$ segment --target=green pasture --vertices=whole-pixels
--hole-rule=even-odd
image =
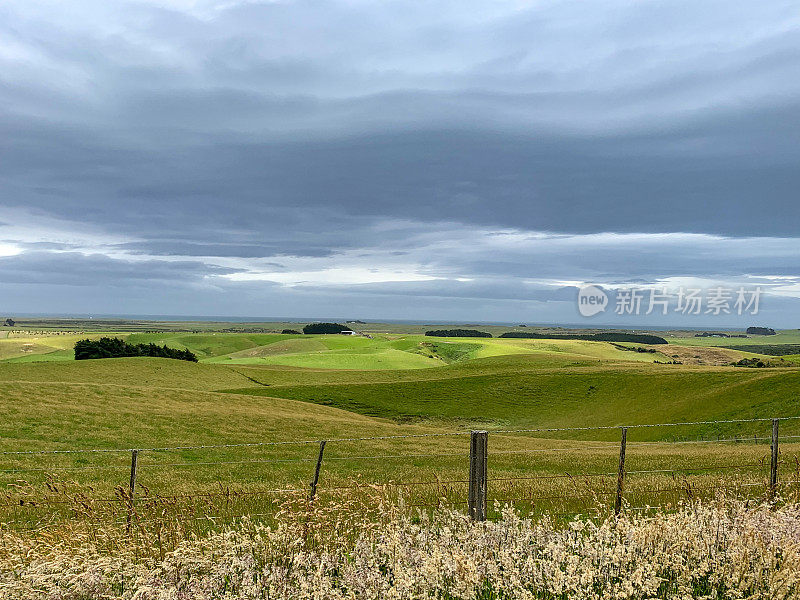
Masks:
[[[410,504],[431,505],[443,498],[457,505],[464,500],[470,428],[490,430],[490,499],[521,502],[530,509],[570,511],[605,505],[614,488],[621,425],[799,416],[800,369],[789,367],[756,369],[652,362],[669,358],[678,346],[656,347],[657,353],[638,353],[604,341],[437,338],[393,332],[367,337],[282,335],[270,333],[122,332],[129,342],[164,344],[197,352],[200,363],[153,358],[72,361],[71,348],[76,339],[107,334],[11,335],[0,339],[0,487],[7,498],[5,520],[32,524],[78,514],[65,494],[100,507],[102,499],[120,498],[127,483],[131,448],[146,448],[139,456],[142,511],[166,510],[159,496],[179,497],[168,509],[181,512],[269,513],[290,495],[305,495],[321,439],[370,438],[332,442],[327,446],[320,485],[321,499],[346,494],[368,499],[395,489]],[[628,456],[632,473],[626,488],[631,505],[679,500],[723,487],[756,496],[763,493],[770,422],[631,428]],[[782,423],[782,481],[799,480],[795,459],[800,457],[800,420]],[[610,430],[508,432],[521,429],[554,429],[610,425]],[[40,450],[108,449],[104,452],[39,454]]]
[[[666,338],[670,344],[689,346],[713,346],[717,347],[736,346],[763,345],[792,344],[800,344],[800,330],[796,329],[790,330],[780,330],[774,335],[765,336],[763,335],[752,335],[742,338],[733,337],[729,338],[705,337],[697,337],[693,336],[683,337],[668,337]]]
[[[142,511],[172,510],[229,515],[276,510],[280,502],[305,495],[318,450],[315,440],[348,438],[328,443],[320,485],[321,498],[335,499],[342,494],[367,499],[401,490],[409,503],[430,504],[444,499],[458,506],[465,499],[470,429],[486,424],[465,402],[462,419],[444,422],[436,411],[413,423],[369,416],[336,407],[266,395],[212,391],[214,385],[253,384],[245,375],[225,366],[146,358],[81,362],[2,365],[4,399],[0,432],[0,451],[72,450],[84,448],[124,451],[63,454],[3,454],[0,477],[10,502],[8,520],[36,524],[52,516],[52,506],[65,517],[64,494],[103,510],[127,485],[130,455],[125,448],[146,448],[139,455],[139,477]],[[649,472],[630,474],[627,499],[634,505],[684,499],[687,495],[724,487],[757,495],[763,491],[769,447],[767,422],[729,428],[689,427],[629,430],[629,470]],[[494,421],[490,433],[491,500],[513,501],[532,509],[574,511],[606,506],[615,484],[619,429],[585,432],[577,439],[569,432],[503,432]],[[531,426],[520,395],[503,404],[494,396],[483,402],[503,419],[503,431]],[[794,458],[800,454],[800,448],[788,438],[782,453],[784,480],[793,480]],[[722,377],[698,391],[703,397],[737,383]],[[593,422],[584,413],[573,411],[571,424],[585,427]],[[724,407],[716,406],[696,416],[729,417]],[[194,448],[201,445],[254,444],[242,447]],[[401,383],[402,395],[395,400],[398,407],[410,402]],[[626,376],[635,380],[647,374],[634,368]],[[787,436],[798,430],[789,421],[782,430]],[[652,404],[648,419],[664,417]],[[648,422],[642,414],[632,414],[631,422]],[[449,378],[453,382],[487,376]],[[175,496],[187,499],[188,505],[171,500]],[[620,385],[618,378],[610,378],[607,385]],[[740,385],[756,385],[749,376]],[[681,382],[673,382],[669,390],[676,392]],[[618,401],[616,410],[626,410],[626,404]],[[621,424],[618,417],[603,424]],[[559,424],[570,418],[562,411]],[[275,386],[276,395],[288,390]],[[662,440],[686,442],[672,445]],[[552,420],[536,426],[557,424]]]
[[[6,336],[0,338],[0,361],[30,362],[72,360],[74,359],[73,347],[76,342],[81,339],[101,337],[103,334],[94,333],[76,334],[68,332],[52,332],[40,334],[31,334],[27,332],[12,331],[14,332],[6,332]]]
[[[476,359],[519,354],[538,354],[547,360],[555,354],[567,359],[582,360],[590,359],[632,362],[651,362],[657,358],[668,360],[664,354],[640,354],[624,350],[614,344],[565,340],[534,340],[479,338],[435,338],[417,335],[377,335],[373,337],[330,335],[308,336],[257,334],[220,334],[207,335],[189,334],[174,335],[154,334],[133,334],[127,340],[132,343],[150,342],[177,348],[186,348],[196,353],[201,361],[233,365],[280,365],[305,368],[364,370],[407,369],[434,367]]]
[[[280,397],[314,403],[401,422],[432,422],[443,426],[520,427],[560,427],[651,423],[800,415],[797,392],[800,387],[800,369],[691,369],[666,365],[641,368],[611,366],[513,372],[386,382],[339,381],[335,383],[260,386],[231,390],[237,393]],[[647,431],[650,440],[669,438],[673,433],[655,428]],[[736,433],[736,427],[703,427],[703,433]]]
[[[34,333],[14,329],[0,339],[0,362],[47,362],[72,360],[72,347],[78,339],[107,335],[120,337],[133,344],[149,343],[190,350],[195,353],[200,361],[231,365],[273,365],[311,369],[356,370],[401,370],[437,367],[473,360],[522,354],[537,355],[542,363],[577,363],[594,360],[601,361],[653,363],[679,359],[702,363],[707,356],[713,356],[709,364],[727,364],[746,357],[754,357],[788,365],[800,364],[792,355],[784,357],[767,356],[721,347],[730,346],[746,351],[749,346],[790,344],[800,339],[798,332],[782,332],[778,335],[753,338],[670,338],[670,345],[653,346],[654,353],[635,352],[637,345],[575,340],[555,340],[504,338],[436,338],[413,334],[379,333],[371,337],[331,335],[309,336],[272,333],[237,333],[214,331],[195,333],[171,331],[163,332],[105,332],[81,333],[52,331]]]

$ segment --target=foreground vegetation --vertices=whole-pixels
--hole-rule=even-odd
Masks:
[[[752,599],[787,600],[800,595],[800,507],[793,503],[775,509],[719,499],[710,503],[691,503],[669,513],[633,514],[598,520],[581,518],[559,527],[550,519],[529,520],[507,507],[497,521],[473,525],[462,513],[444,510],[428,515],[384,506],[369,517],[348,505],[325,511],[312,506],[286,511],[271,528],[246,519],[221,531],[183,540],[169,548],[172,529],[168,523],[156,535],[123,537],[115,532],[76,529],[58,537],[31,538],[0,530],[0,593],[9,600],[75,600],[93,598],[128,600],[217,599],[405,599],[446,598],[452,600],[528,599],[535,600]]]

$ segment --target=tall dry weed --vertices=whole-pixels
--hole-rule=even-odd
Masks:
[[[117,599],[135,600],[288,599],[510,599],[587,600],[626,599],[791,599],[800,597],[800,505],[774,507],[721,499],[713,502],[688,504],[675,511],[638,514],[602,520],[579,518],[564,524],[545,517],[534,521],[505,506],[500,520],[476,524],[461,513],[445,509],[420,515],[387,500],[369,515],[347,505],[316,507],[307,503],[286,508],[270,526],[244,519],[229,527],[202,535],[188,534],[169,551],[156,551],[153,538],[100,536],[79,530],[60,538],[5,532],[0,533],[0,597],[10,600],[60,600]]]

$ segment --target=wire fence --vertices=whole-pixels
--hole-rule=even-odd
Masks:
[[[645,424],[459,431],[415,434],[211,444],[180,444],[140,448],[98,448],[12,449],[0,451],[0,519],[4,524],[37,527],[67,518],[104,516],[130,524],[159,518],[218,521],[247,516],[267,517],[288,504],[392,497],[413,508],[466,507],[473,519],[491,518],[497,508],[510,503],[524,512],[563,515],[610,512],[674,506],[682,501],[713,497],[720,492],[767,502],[800,491],[800,433],[778,431],[782,423],[800,425],[800,416]],[[681,430],[681,434],[628,439],[655,429]]]

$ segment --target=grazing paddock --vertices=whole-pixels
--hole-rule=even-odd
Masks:
[[[673,507],[684,501],[713,498],[720,489],[735,498],[763,499],[769,490],[770,423],[749,420],[800,416],[794,397],[800,383],[800,369],[759,369],[655,364],[640,359],[651,354],[625,351],[607,343],[564,340],[439,339],[393,334],[376,339],[329,336],[168,332],[127,334],[129,343],[170,343],[206,357],[200,364],[151,358],[48,362],[0,362],[4,401],[0,407],[0,479],[4,500],[2,517],[9,527],[37,528],[78,521],[128,524],[131,449],[139,449],[133,520],[142,527],[168,517],[195,522],[205,531],[250,514],[270,521],[283,505],[306,499],[321,440],[327,440],[315,504],[332,506],[346,499],[392,498],[405,506],[429,511],[443,505],[464,509],[467,501],[470,429],[489,430],[488,499],[490,518],[497,518],[495,503],[513,502],[525,514],[607,513],[615,501],[621,425],[704,421],[692,426],[629,429],[623,503],[631,510],[654,505]],[[790,496],[797,485],[800,424],[791,419],[782,423],[778,492]],[[325,360],[372,361],[389,353],[403,355],[403,360],[436,362],[430,368],[324,369]],[[276,357],[282,360],[319,360],[313,368],[264,363]]]
[[[233,442],[228,438],[212,443],[137,448],[135,495],[131,498],[130,478],[132,451],[110,447],[79,448],[65,446],[58,450],[5,450],[2,455],[5,485],[3,521],[14,528],[35,528],[82,519],[108,524],[127,522],[130,514],[136,527],[147,527],[165,519],[197,521],[202,528],[228,523],[245,516],[269,521],[287,503],[307,501],[319,454],[319,441],[286,438],[274,432],[261,442]],[[646,510],[650,507],[677,508],[682,502],[715,498],[720,492],[731,498],[761,501],[773,496],[792,497],[800,490],[800,435],[783,433],[776,465],[777,487],[771,488],[771,421],[750,420],[739,423],[716,423],[721,426],[748,427],[752,434],[726,438],[692,437],[692,432],[701,431],[708,423],[627,428],[623,491],[620,497],[624,510]],[[397,433],[390,428],[366,430],[373,435],[326,439],[315,503],[331,506],[350,498],[368,507],[370,498],[392,499],[402,505],[426,511],[444,506],[466,508],[470,456],[468,431]],[[489,433],[487,498],[490,518],[497,517],[497,507],[510,503],[526,514],[549,514],[556,517],[578,514],[609,514],[617,497],[620,440],[541,437],[545,435],[608,434],[621,431],[611,427],[556,431],[497,430]],[[312,407],[306,417],[328,425],[332,433],[344,424],[322,407]],[[647,441],[653,430],[683,432],[673,441]],[[274,423],[291,418],[292,406],[269,408]],[[783,428],[794,432],[798,419],[787,419]],[[353,430],[359,425],[357,418],[346,424]]]

